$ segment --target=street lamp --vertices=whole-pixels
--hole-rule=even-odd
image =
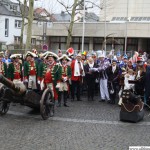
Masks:
[[[105,14],[104,18],[105,16],[105,20],[104,33],[104,41],[107,41],[106,40],[106,0],[105,1],[104,6],[105,10]],[[105,55],[106,53],[106,42],[105,42],[104,51],[105,49]]]
[[[126,24],[125,28],[126,26],[125,31],[126,31],[125,36],[125,48],[124,52],[126,55],[127,43],[127,29],[128,17],[128,6],[129,0],[127,0],[127,11],[126,18],[127,16]]]
[[[82,2],[84,3],[83,16],[83,24],[82,37],[82,53],[84,50],[84,43],[85,29],[85,0]]]
[[[43,21],[43,45],[44,45],[46,41],[46,37],[47,25],[47,21]]]

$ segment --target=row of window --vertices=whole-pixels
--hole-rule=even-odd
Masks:
[[[103,44],[104,38],[100,37],[95,37],[91,38],[89,37],[85,37],[84,40],[84,48],[85,50],[89,50],[89,48],[90,42],[93,46],[94,51],[95,50],[99,50],[103,48],[104,45]],[[64,50],[66,49],[66,45],[67,37],[50,37],[49,40],[49,47],[52,49],[57,50],[55,49],[60,49]],[[107,40],[107,45],[106,49],[109,50],[111,50],[113,48],[117,50],[124,50],[125,39],[123,38],[110,38],[108,39]],[[73,37],[72,39],[71,46],[76,50],[81,50],[82,46],[82,37]],[[127,43],[128,47],[127,49],[137,50],[138,40],[139,39],[133,38],[128,38]]]
[[[21,40],[20,36],[14,36],[14,44],[20,44],[20,40]],[[34,45],[36,45],[36,38],[32,38],[31,40],[31,44]]]
[[[7,17],[5,20],[5,37],[8,37],[9,35],[9,19]],[[15,20],[15,28],[21,28],[22,24],[22,21],[20,20]]]

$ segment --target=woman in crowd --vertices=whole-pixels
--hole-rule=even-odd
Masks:
[[[88,63],[84,66],[85,74],[85,79],[87,83],[87,90],[88,100],[94,100],[94,96],[95,86],[95,82],[94,81],[96,80],[97,74],[96,72],[92,72],[91,73],[90,68],[96,68],[97,66],[92,57],[89,57],[88,59]]]

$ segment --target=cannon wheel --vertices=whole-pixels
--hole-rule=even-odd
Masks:
[[[10,103],[4,101],[0,101],[0,115],[4,115],[8,112],[10,104]]]
[[[51,90],[48,88],[43,92],[42,97],[40,101],[40,111],[41,115],[44,120],[48,119],[50,117],[54,116],[54,100]]]

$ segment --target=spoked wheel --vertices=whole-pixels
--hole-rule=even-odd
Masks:
[[[41,115],[44,120],[48,119],[50,117],[54,116],[54,100],[51,90],[47,88],[44,92],[43,91],[42,97],[40,101],[40,111]]]
[[[0,115],[5,115],[7,113],[9,109],[10,103],[9,103],[5,101],[0,101]]]

